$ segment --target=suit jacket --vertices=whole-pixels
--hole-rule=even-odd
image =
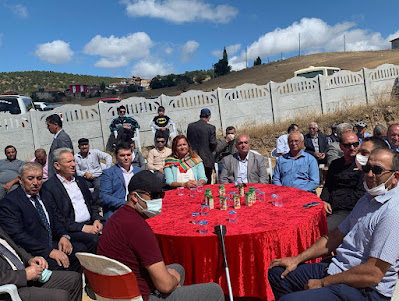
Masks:
[[[339,145],[339,142],[333,142],[327,147],[326,152],[327,162],[327,166],[329,166],[332,162],[333,161],[339,158],[343,157],[344,154]]]
[[[18,287],[22,287],[27,286],[27,279],[25,270],[19,270],[15,271],[4,257],[0,255],[0,285],[9,284],[14,284]],[[25,251],[24,249],[16,245],[13,241],[1,227],[0,230],[0,238],[5,240],[16,252],[20,258],[23,262],[26,267],[29,261],[33,256]]]
[[[4,230],[14,241],[17,244],[28,252],[35,256],[43,256],[46,260],[53,248],[50,248],[48,241],[48,233],[35,207],[28,198],[24,190],[20,187],[9,193],[0,203],[0,225]],[[41,195],[41,199],[49,216],[51,230],[52,230],[53,241],[58,241],[63,235],[68,234],[63,224],[55,217],[51,206],[47,200]]]
[[[215,159],[213,153],[215,150],[217,145],[216,134],[216,127],[208,123],[204,120],[200,119],[199,121],[189,124],[187,130],[187,138],[191,145],[193,150],[200,156],[203,161],[205,167],[214,168]]]
[[[126,200],[126,193],[127,189],[122,171],[118,164],[104,170],[100,178],[100,199],[102,199],[104,216],[106,220],[118,209],[125,204]],[[133,166],[133,173],[135,174],[141,171],[141,169],[137,167]]]
[[[265,165],[265,161],[263,156],[256,154],[250,151],[248,156],[247,175],[248,183],[267,183],[267,173]],[[240,154],[236,153],[231,155],[224,157],[222,161],[223,165],[220,177],[220,183],[234,183],[235,180],[237,180],[239,163],[238,156]]]
[[[56,174],[56,171],[53,164],[53,153],[56,149],[64,147],[70,148],[73,152],[73,145],[71,140],[68,134],[63,130],[61,130],[58,135],[56,139],[53,139],[53,141],[51,145],[48,157],[48,179]]]
[[[43,187],[43,195],[52,206],[54,212],[57,219],[63,222],[68,232],[80,232],[85,224],[86,223],[81,223],[75,222],[75,212],[70,198],[64,186],[57,176],[55,176],[46,181]],[[96,204],[86,183],[85,179],[77,175],[75,179],[78,186],[82,193],[85,203],[90,214],[90,219],[91,225],[96,220],[104,220],[104,218],[99,215],[99,208]]]
[[[319,152],[321,153],[325,153],[327,148],[328,144],[327,136],[324,134],[320,132],[317,132],[318,136]],[[313,145],[311,136],[309,133],[304,136],[304,139],[305,151],[310,154],[314,156],[315,150],[314,146]]]

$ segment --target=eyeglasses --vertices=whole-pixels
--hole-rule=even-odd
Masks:
[[[359,142],[356,142],[352,143],[341,143],[344,147],[349,148],[352,146],[355,148],[356,148],[358,147],[360,143]]]
[[[156,142],[159,143],[165,143],[166,141],[157,140]]]
[[[395,170],[386,170],[382,167],[377,165],[372,165],[366,164],[366,165],[362,167],[362,171],[366,174],[370,172],[370,169],[374,175],[380,175],[385,172],[395,172]]]
[[[164,191],[152,192],[151,193],[139,190],[135,191],[138,193],[142,193],[147,195],[151,197],[151,199],[165,198],[164,197],[165,193]]]

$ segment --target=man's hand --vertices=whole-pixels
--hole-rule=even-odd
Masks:
[[[89,173],[90,172],[85,172],[83,176],[85,176],[83,177],[89,180],[95,179],[94,178],[93,174]]]
[[[93,234],[97,234],[99,232],[97,228],[93,225],[84,225],[82,229],[82,232]]]
[[[315,289],[323,287],[322,280],[318,279],[310,279],[306,285],[305,285],[304,289],[307,290],[311,289]]]
[[[326,213],[331,214],[332,214],[332,211],[331,204],[327,202],[323,201],[323,205],[326,212]]]
[[[101,232],[103,228],[103,224],[98,220],[95,220],[93,224],[93,225],[97,230],[97,234]]]
[[[25,269],[26,274],[27,278],[27,281],[37,280],[40,276],[43,270],[43,269],[41,266],[37,265],[32,265],[26,268]]]
[[[68,239],[64,237],[62,237],[59,241],[58,245],[58,249],[68,255],[70,255],[72,251],[72,245]]]
[[[163,174],[164,174],[164,168],[160,168],[158,171]]]
[[[176,278],[178,282],[177,287],[178,287],[182,286],[180,285],[181,277],[179,273],[175,270],[170,268],[167,268],[167,270],[169,273],[170,274]]]
[[[270,269],[276,266],[286,267],[284,268],[286,268],[284,272],[281,275],[282,280],[288,273],[289,273],[297,268],[297,266],[299,263],[296,257],[285,257],[287,258],[282,258],[273,260],[270,265],[269,268]]]
[[[127,125],[123,125],[123,128],[128,129],[130,130],[131,128],[131,126]]]
[[[225,141],[228,143],[233,140],[232,136],[233,137],[231,134],[227,134],[229,135],[226,135]]]
[[[46,269],[48,268],[48,264],[46,260],[42,257],[37,257],[39,256],[31,258],[28,262],[29,265],[32,266],[36,265],[41,267],[42,269]]]
[[[54,249],[50,252],[49,257],[55,260],[59,266],[63,266],[64,268],[68,268],[69,266],[69,259],[67,255],[63,252],[59,250],[55,249]]]
[[[325,153],[319,153],[319,159],[324,159],[326,155]]]
[[[6,192],[7,192],[11,189],[14,184],[13,181],[9,181],[11,182],[6,183],[3,187]]]

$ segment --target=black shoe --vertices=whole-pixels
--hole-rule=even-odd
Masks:
[[[91,288],[89,284],[86,284],[85,288],[85,292],[89,298],[93,299],[91,300],[96,300],[96,296],[92,289]]]

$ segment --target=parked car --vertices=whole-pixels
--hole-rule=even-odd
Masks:
[[[97,101],[99,102],[110,103],[117,103],[121,101],[121,98],[117,97],[112,97],[110,98],[101,98]]]
[[[0,112],[6,112],[17,115],[18,114],[24,114],[30,111],[31,110],[36,110],[33,103],[31,98],[27,96],[23,95],[0,95]]]
[[[297,77],[313,78],[319,75],[321,75],[328,76],[340,71],[342,69],[335,67],[326,67],[322,66],[318,67],[310,66],[310,67],[303,69],[298,70],[294,72],[294,76]]]
[[[41,111],[49,111],[55,109],[55,106],[50,104],[46,102],[34,102],[34,106],[36,110]]]

